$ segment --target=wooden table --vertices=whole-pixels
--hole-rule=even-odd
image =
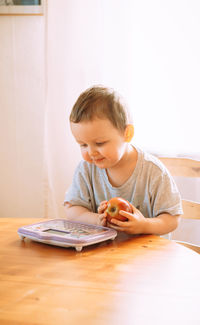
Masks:
[[[120,235],[113,241],[109,241],[88,247],[79,252],[72,248],[61,248],[34,242],[28,239],[21,241],[16,231],[21,226],[41,221],[41,219],[0,218],[0,324],[19,325],[58,324],[75,325],[124,325],[158,324],[195,325],[200,324],[200,260],[198,254],[178,244],[156,236],[149,235],[127,238]]]

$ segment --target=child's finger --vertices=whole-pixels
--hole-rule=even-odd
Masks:
[[[98,208],[98,213],[103,213],[107,207],[107,204],[102,204],[104,205],[100,205]]]
[[[134,211],[133,213],[130,213],[123,210],[121,210],[120,209],[119,214],[125,217],[129,220],[132,220],[133,218]]]
[[[98,208],[98,213],[101,213],[102,212],[102,208],[101,204]]]
[[[107,203],[107,201],[105,200],[101,202],[100,205],[102,205],[103,203],[103,205]]]
[[[112,218],[114,219],[111,219],[111,223],[119,227],[125,228],[123,227],[128,227],[131,225],[127,224],[129,223],[125,221],[121,221],[117,219]]]
[[[130,203],[130,204],[132,208],[133,213],[135,213],[137,209],[136,208],[133,204]]]
[[[103,213],[104,209],[105,209],[104,206],[99,206],[98,208],[98,212],[99,214]]]
[[[113,223],[108,223],[107,221],[107,227],[109,227],[118,231],[124,231],[124,228],[121,227]]]
[[[105,226],[106,226],[106,222],[107,222],[105,214],[101,214],[99,217],[99,221],[100,225]]]

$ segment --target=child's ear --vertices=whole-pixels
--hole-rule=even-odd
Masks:
[[[130,142],[132,139],[134,135],[134,126],[132,124],[128,124],[126,127],[124,137],[125,135],[125,140],[126,142]]]

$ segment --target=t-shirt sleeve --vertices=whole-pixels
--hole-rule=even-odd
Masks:
[[[65,195],[64,202],[65,203],[70,203],[71,205],[82,206],[92,211],[94,210],[92,196],[92,188],[90,178],[89,168],[87,168],[87,165],[81,162],[76,169],[73,178],[71,186],[70,186]]]
[[[151,196],[152,204],[151,203],[152,210],[152,214],[153,216],[157,216],[160,214],[164,213],[168,213],[172,215],[178,215],[183,214],[181,197],[178,189],[176,184],[174,180],[167,170],[157,175],[154,182],[153,181],[151,192]]]

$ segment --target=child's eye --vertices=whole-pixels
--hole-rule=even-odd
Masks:
[[[84,148],[87,147],[87,144],[80,144],[80,147]]]
[[[107,142],[100,142],[96,143],[97,146],[101,146],[105,144]]]

